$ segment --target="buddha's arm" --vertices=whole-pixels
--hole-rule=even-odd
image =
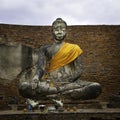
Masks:
[[[82,59],[81,61],[82,57],[81,54],[74,62],[74,64],[73,75],[67,76],[66,80],[67,78],[67,81],[73,82],[77,80],[79,78],[80,78],[82,71]]]
[[[46,64],[46,55],[45,57],[46,46],[42,46],[41,48],[40,46],[38,57],[38,64],[37,69],[35,75],[33,79],[40,80],[44,73],[45,68]]]

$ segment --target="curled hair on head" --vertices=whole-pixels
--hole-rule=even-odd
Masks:
[[[58,18],[52,23],[52,27],[56,26],[55,25],[55,24],[60,23],[64,23],[67,28],[67,24],[62,18]]]

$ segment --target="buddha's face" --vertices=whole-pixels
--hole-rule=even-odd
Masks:
[[[64,39],[66,35],[66,25],[62,22],[58,22],[54,24],[53,29],[53,35],[56,42],[62,42]]]

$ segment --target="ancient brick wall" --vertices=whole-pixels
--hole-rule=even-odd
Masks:
[[[109,96],[116,93],[120,92],[120,26],[118,25],[103,25],[93,26],[95,25],[83,26],[80,25],[76,26],[68,26],[68,30],[66,40],[68,42],[75,43],[79,45],[83,50],[83,65],[84,67],[83,72],[81,78],[83,80],[94,81],[98,82],[102,85],[103,91],[101,95],[98,99],[104,100],[108,100]],[[1,43],[8,42],[15,42],[24,44],[30,46],[34,48],[39,48],[41,45],[50,43],[52,41],[51,26],[29,26],[9,25],[1,24],[0,27],[0,41]],[[1,86],[0,89],[0,93],[12,95],[13,93],[18,96],[17,90],[15,93],[15,88],[17,89],[15,82],[17,81],[15,80],[10,84],[4,85],[4,82],[7,83],[7,80],[2,80],[4,81],[0,82]]]

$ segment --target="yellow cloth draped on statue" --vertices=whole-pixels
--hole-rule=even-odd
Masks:
[[[48,69],[48,72],[50,72],[63,66],[68,64],[74,60],[83,52],[81,48],[77,45],[76,44],[64,43],[60,49],[53,57],[50,62],[50,65]]]

